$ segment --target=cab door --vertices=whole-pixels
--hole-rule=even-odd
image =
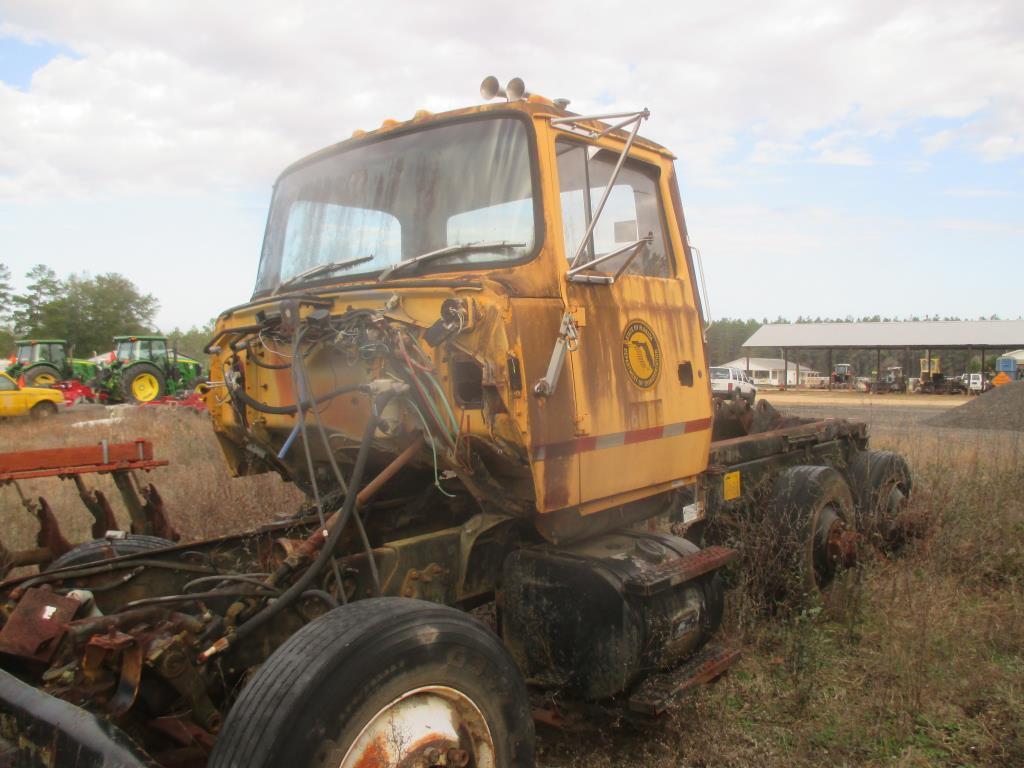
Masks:
[[[689,285],[679,230],[670,230],[664,203],[669,191],[660,166],[629,158],[622,167],[578,265],[644,240],[642,245],[605,260],[573,277],[563,273],[567,301],[579,328],[579,342],[570,359],[576,411],[576,428],[580,467],[580,503],[592,511],[654,493],[690,478],[705,469],[710,438],[710,406],[694,286]],[[591,213],[604,192],[620,154],[565,138],[556,143],[559,188],[567,269],[587,228]]]

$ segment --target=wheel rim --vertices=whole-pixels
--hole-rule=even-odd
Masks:
[[[495,768],[494,743],[486,720],[478,707],[465,694],[445,686],[429,686],[410,691],[385,706],[368,722],[346,753],[339,768],[371,768],[389,766],[397,768],[427,768],[438,765],[480,768]]]
[[[49,387],[56,383],[57,381],[56,377],[49,373],[43,372],[36,376],[33,381],[33,386]]]
[[[155,399],[159,391],[159,384],[155,376],[149,373],[142,373],[133,379],[131,386],[132,393],[136,400],[147,402]]]
[[[830,503],[819,512],[815,525],[816,530],[811,542],[810,563],[814,584],[820,590],[826,589],[832,581],[838,570],[851,568],[856,565],[860,536],[848,528],[839,507]]]

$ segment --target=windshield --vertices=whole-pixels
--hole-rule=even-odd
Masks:
[[[255,293],[275,290],[283,282],[331,278],[344,279],[380,271],[417,256],[453,246],[478,246],[431,260],[420,268],[426,270],[465,268],[470,265],[516,262],[532,253],[536,243],[532,175],[527,127],[522,120],[506,117],[452,123],[396,136],[331,154],[291,170],[278,181],[272,201]],[[314,268],[337,263],[334,273]],[[496,245],[493,249],[479,247],[481,243]]]
[[[32,357],[34,346],[32,345],[23,345],[18,348],[17,357],[17,361],[20,363],[28,363],[33,362]]]

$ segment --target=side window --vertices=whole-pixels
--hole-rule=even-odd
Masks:
[[[151,344],[151,359],[162,359],[167,357],[167,351],[166,342],[161,340],[154,340],[150,342]]]
[[[632,261],[625,274],[669,278],[672,273],[659,203],[656,168],[628,159],[621,169],[592,235],[580,263],[611,252],[650,234],[654,238]],[[558,167],[565,253],[568,260],[573,258],[591,219],[591,213],[599,202],[618,159],[617,153],[568,141],[559,141],[557,145]],[[628,257],[628,253],[600,263],[595,269],[600,272],[614,273]]]
[[[5,376],[0,376],[0,391],[16,391],[17,387],[15,383],[12,380]]]
[[[56,344],[49,345],[50,361],[58,365],[63,365],[65,358],[63,346]]]

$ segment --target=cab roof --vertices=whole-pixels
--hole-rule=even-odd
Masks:
[[[386,118],[378,128],[368,130],[356,129],[350,138],[325,147],[294,162],[285,168],[278,178],[283,177],[293,170],[323,157],[331,155],[343,149],[378,140],[389,134],[398,134],[432,125],[476,115],[491,114],[526,114],[532,117],[543,115],[554,117],[581,117],[575,113],[559,107],[543,96],[534,93],[526,99],[508,102],[485,103],[434,114],[426,110],[418,110],[411,119],[403,121]],[[640,147],[675,160],[675,155],[664,146],[638,135],[634,142],[634,147]],[[595,120],[583,121],[590,128],[595,128],[600,131],[610,127],[607,123]],[[620,129],[609,134],[625,141],[628,132]]]
[[[15,341],[15,345],[27,345],[50,344],[67,344],[67,340],[63,339],[20,339]]]

